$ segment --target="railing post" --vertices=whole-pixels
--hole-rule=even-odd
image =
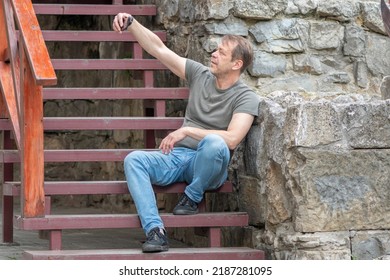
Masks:
[[[36,85],[30,66],[25,54],[24,48],[20,46],[21,76],[21,109],[22,119],[21,130],[22,134],[21,163],[21,172],[23,191],[21,196],[22,214],[23,217],[35,217],[44,216],[45,212],[44,201],[45,201],[44,186],[44,156],[43,113],[43,103],[42,86]],[[23,37],[21,36],[18,41],[24,46]]]
[[[31,0],[11,0],[16,22],[19,29],[19,37],[20,85],[20,116],[21,143],[20,147],[22,191],[21,196],[22,216],[27,218],[44,216],[45,212],[44,177],[44,147],[43,116],[43,104],[42,87],[46,85],[56,85],[57,79],[39,25]]]

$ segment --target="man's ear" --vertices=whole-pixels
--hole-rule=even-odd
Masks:
[[[237,61],[236,59],[232,68],[234,70],[240,70],[243,65],[243,61],[239,59],[237,59]]]

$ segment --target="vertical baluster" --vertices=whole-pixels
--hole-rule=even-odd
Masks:
[[[44,164],[43,125],[43,105],[42,86],[37,86],[33,77],[30,66],[27,60],[23,47],[20,47],[21,67],[21,82],[22,88],[21,92],[22,126],[21,173],[23,190],[21,195],[22,217],[33,217],[44,216],[45,212],[44,205],[45,198],[44,191]],[[23,43],[22,35],[19,39],[20,44]]]
[[[3,243],[13,243],[13,221],[14,209],[13,211],[14,204],[14,200],[13,196],[3,196],[2,214],[3,224],[2,232],[3,234]],[[3,163],[3,181],[13,181],[13,163]],[[11,131],[3,131],[3,149],[5,150],[14,148],[14,142],[11,138]]]

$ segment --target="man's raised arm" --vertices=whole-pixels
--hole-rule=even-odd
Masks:
[[[143,49],[151,55],[156,58],[175,74],[181,78],[185,80],[185,68],[186,58],[180,56],[175,53],[168,48],[167,47],[156,34],[142,25],[135,19],[130,14],[124,13],[120,13],[115,16],[113,23],[113,30],[120,33],[126,30],[130,31],[134,36]]]

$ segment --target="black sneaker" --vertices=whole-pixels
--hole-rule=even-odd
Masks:
[[[155,252],[168,251],[169,247],[168,240],[165,230],[157,227],[155,228],[154,228],[148,233],[146,242],[144,243],[142,247],[142,251],[145,253],[151,252]]]
[[[181,196],[181,197],[178,203],[173,210],[173,214],[176,215],[190,215],[197,214],[198,212],[198,204],[190,199],[185,193]]]

